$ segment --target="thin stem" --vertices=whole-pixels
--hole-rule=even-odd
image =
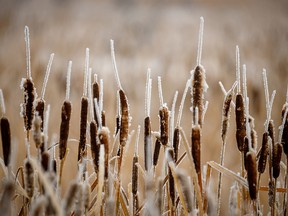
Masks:
[[[146,85],[145,98],[145,117],[150,116],[151,104],[151,95],[152,81],[150,77],[151,77],[151,70],[152,69],[148,68],[147,73]]]
[[[86,97],[87,97],[87,93],[88,79],[89,62],[89,48],[86,48],[85,64],[84,77],[83,93],[83,96]]]
[[[99,109],[101,113],[103,110],[103,97],[104,93],[103,86],[103,79],[100,79],[100,86],[99,93],[100,91],[99,96]]]
[[[54,53],[53,52],[50,56],[50,57],[47,67],[45,75],[43,84],[41,94],[41,100],[44,100],[45,93],[48,80],[50,74],[51,68],[53,61],[54,57]]]
[[[237,44],[236,49],[236,80],[238,84],[237,87],[237,93],[239,94],[241,92],[241,88],[240,75],[240,54],[239,47]]]
[[[177,119],[177,121],[176,126],[179,127],[181,123],[182,114],[185,101],[188,90],[191,84],[191,79],[187,80],[185,88],[183,94],[180,105],[178,114]]]
[[[197,65],[201,65],[202,48],[203,44],[203,38],[204,22],[204,18],[202,17],[200,17],[200,25],[198,39],[198,43],[197,58]]]
[[[122,89],[121,83],[119,77],[119,75],[117,67],[115,55],[114,44],[114,40],[110,40],[111,52],[112,61],[114,69],[116,81],[117,83],[118,89]]]
[[[163,107],[164,103],[163,98],[162,87],[161,78],[162,77],[158,76],[158,89],[159,95],[160,107]]]
[[[72,61],[69,61],[68,66],[67,72],[66,83],[66,93],[65,100],[68,101],[69,101],[70,96],[70,92],[71,78],[72,65]]]
[[[3,93],[1,88],[0,90],[0,109],[1,113],[0,111],[0,116],[3,116],[6,112],[5,103]]]
[[[138,149],[139,143],[140,133],[141,127],[139,124],[137,130],[137,135],[135,144],[135,148],[134,153],[136,157],[138,154]]]
[[[26,64],[27,72],[27,78],[31,79],[32,81],[31,66],[31,62],[30,49],[30,45],[29,30],[28,26],[25,26],[24,32],[25,36],[26,50],[26,62],[27,66]]]
[[[175,108],[178,95],[178,91],[176,91],[174,95],[172,106],[171,110],[170,123],[170,140],[171,146],[173,142],[174,128],[174,124]]]

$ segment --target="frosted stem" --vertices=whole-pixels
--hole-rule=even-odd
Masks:
[[[265,95],[266,109],[266,117],[265,130],[266,131],[268,130],[269,118],[269,109],[270,105],[269,98],[269,92],[267,78],[266,69],[263,69],[262,75],[263,75],[264,91]]]
[[[46,88],[48,81],[51,69],[51,68],[53,61],[54,57],[54,53],[53,52],[50,56],[46,71],[43,84],[41,94],[41,100],[45,100],[44,99]]]
[[[0,116],[3,116],[6,112],[5,103],[3,93],[1,88],[0,91],[0,107],[1,111],[0,109],[1,113],[0,112],[1,115]]]
[[[89,48],[86,48],[85,64],[84,77],[83,93],[83,96],[86,97],[87,97],[87,92],[88,78],[89,62]]]
[[[173,142],[174,128],[174,124],[175,108],[178,95],[178,91],[176,91],[174,95],[172,106],[171,110],[170,123],[170,135],[171,133],[170,138],[171,140],[170,141],[171,145]]]
[[[199,114],[198,107],[196,107],[195,110],[195,120],[194,125],[198,126],[199,124]]]
[[[241,74],[240,67],[240,54],[239,47],[237,44],[236,49],[236,80],[238,84],[237,87],[237,93],[240,93],[241,91],[241,87],[240,72]]]
[[[152,69],[148,68],[147,73],[146,85],[145,98],[145,116],[150,116],[150,111],[151,101],[151,97],[152,81],[150,77],[151,75],[151,70]]]
[[[70,97],[70,91],[71,77],[72,65],[72,61],[69,61],[68,66],[67,72],[66,83],[66,95],[65,100],[68,101]]]
[[[163,107],[164,102],[163,99],[162,87],[161,78],[162,77],[158,76],[158,87],[159,97],[160,103],[160,107]]]
[[[90,113],[90,117],[92,122],[94,119],[93,106],[93,102],[92,87],[92,69],[90,66],[88,73],[88,93],[89,103],[90,109],[89,107]]]
[[[179,127],[181,122],[182,114],[185,101],[188,90],[188,87],[189,89],[191,83],[191,79],[190,79],[188,80],[187,80],[186,84],[182,97],[179,109],[179,112],[178,113],[176,126]]]
[[[273,90],[270,101],[268,113],[268,118],[267,120],[268,124],[271,118],[272,108],[274,101],[276,93],[276,90]]]
[[[200,65],[201,63],[202,50],[203,42],[203,38],[204,22],[204,18],[202,17],[200,17],[200,25],[198,39],[198,43],[197,58],[197,65]]]
[[[30,41],[29,30],[28,26],[25,26],[24,32],[25,36],[26,50],[26,61],[27,67],[26,65],[27,71],[27,78],[31,79],[32,80],[31,68],[31,64],[30,49]]]
[[[137,135],[135,145],[134,155],[138,155],[138,149],[139,143],[140,133],[141,127],[139,124],[137,130]]]
[[[45,151],[47,149],[48,135],[48,127],[49,123],[50,109],[50,104],[48,104],[47,109],[45,113],[44,129],[44,147]]]
[[[94,101],[95,107],[94,107],[97,114],[97,119],[99,124],[99,128],[102,128],[102,118],[98,103],[96,98],[94,98]]]
[[[119,77],[119,75],[117,67],[115,55],[114,44],[114,40],[110,40],[111,52],[111,56],[114,69],[116,81],[117,83],[118,89],[122,89],[121,83]]]
[[[100,86],[99,101],[99,109],[101,113],[103,110],[103,96],[104,92],[103,87],[103,79],[100,79]]]

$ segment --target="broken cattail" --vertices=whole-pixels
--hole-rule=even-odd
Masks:
[[[255,152],[251,151],[249,151],[246,155],[246,160],[248,165],[247,168],[247,177],[249,189],[250,198],[253,200],[256,200],[257,196],[257,169],[256,160],[256,156]]]
[[[104,164],[105,168],[104,175],[104,179],[106,180],[108,179],[109,169],[109,129],[105,127],[102,127],[102,128],[99,133],[99,137],[100,143],[104,145],[105,154],[104,161],[105,161]]]
[[[159,110],[160,126],[160,139],[163,146],[167,146],[169,139],[168,141],[169,131],[169,111],[167,107],[168,106],[163,105],[161,109]]]
[[[80,137],[79,141],[78,156],[78,161],[81,160],[86,153],[85,154],[86,138],[87,121],[88,115],[88,98],[84,96],[81,99],[81,111],[80,128]]]
[[[121,119],[120,136],[120,145],[124,147],[126,144],[128,138],[129,128],[129,112],[128,101],[125,93],[121,88],[119,91],[120,104],[121,108]]]
[[[15,183],[13,181],[9,180],[4,182],[2,182],[3,189],[2,190],[2,196],[0,202],[1,215],[13,215],[11,214],[12,200],[14,195],[15,189]]]
[[[34,193],[34,169],[31,163],[29,158],[26,158],[24,162],[24,169],[25,189],[29,198],[32,198]]]
[[[94,166],[94,170],[96,174],[98,173],[99,165],[99,157],[100,143],[98,141],[97,136],[97,125],[95,120],[92,120],[90,124],[90,134],[91,150],[91,154],[93,161]]]
[[[273,175],[273,179],[274,177],[275,179],[279,177],[280,173],[280,165],[282,153],[282,145],[280,143],[276,143],[274,146],[273,151],[272,161],[273,173],[272,171]]]
[[[156,166],[158,163],[159,155],[161,147],[161,143],[160,138],[156,138],[154,150],[153,159],[153,166],[157,167]]]
[[[262,141],[262,145],[261,149],[260,154],[258,165],[258,172],[262,174],[263,173],[264,173],[266,165],[268,153],[268,133],[266,132],[263,133]]]
[[[8,166],[10,162],[11,148],[11,138],[10,125],[9,121],[6,117],[2,117],[0,120],[1,137],[2,141],[2,147],[3,153],[4,163],[6,167]]]

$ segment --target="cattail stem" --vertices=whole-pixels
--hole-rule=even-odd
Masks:
[[[200,17],[200,25],[199,29],[198,42],[197,59],[197,65],[201,65],[202,50],[203,42],[203,38],[204,22],[204,18],[202,17]]]
[[[26,50],[26,55],[27,71],[27,77],[28,79],[32,79],[31,71],[31,67],[30,52],[30,41],[29,30],[28,26],[25,26],[24,32],[25,36]]]

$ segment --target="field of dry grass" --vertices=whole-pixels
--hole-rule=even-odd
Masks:
[[[170,109],[175,91],[180,91],[176,107],[178,109],[186,81],[190,76],[190,72],[196,65],[199,22],[199,16],[205,17],[205,22],[202,63],[206,70],[207,81],[209,88],[205,97],[209,104],[202,133],[202,164],[211,161],[219,162],[221,146],[221,112],[224,96],[218,83],[220,80],[228,90],[235,81],[235,46],[239,45],[241,57],[241,64],[247,64],[248,95],[250,99],[250,113],[255,119],[255,126],[258,133],[258,145],[260,147],[266,114],[265,101],[262,77],[262,69],[266,67],[270,92],[275,89],[277,91],[272,113],[278,137],[278,127],[281,122],[281,109],[285,101],[286,89],[288,81],[288,51],[287,47],[288,37],[288,4],[284,1],[243,1],[233,4],[228,1],[160,1],[156,3],[149,1],[139,1],[127,0],[122,2],[114,1],[38,1],[34,0],[20,1],[0,1],[0,87],[3,91],[6,107],[6,115],[10,122],[13,141],[18,147],[17,165],[21,165],[25,157],[24,130],[23,120],[20,116],[20,105],[23,101],[23,92],[19,87],[22,78],[26,76],[25,44],[23,29],[26,24],[30,29],[32,77],[39,96],[49,57],[52,51],[55,55],[45,97],[46,103],[51,105],[51,112],[49,122],[49,141],[54,133],[59,136],[61,106],[65,96],[66,74],[68,61],[73,60],[71,83],[71,100],[73,107],[69,138],[79,139],[80,104],[83,86],[85,55],[85,48],[90,47],[90,64],[93,70],[104,82],[104,108],[106,112],[108,126],[112,134],[115,126],[117,87],[114,76],[110,53],[110,39],[114,39],[120,80],[129,101],[132,119],[131,129],[136,130],[139,123],[143,128],[146,70],[151,67],[152,87],[151,118],[153,132],[159,129],[158,119],[159,101],[157,87],[157,77],[162,76],[164,100]],[[225,166],[237,173],[240,172],[241,162],[235,139],[235,115],[232,111],[225,158]],[[71,169],[64,169],[64,192],[69,181],[75,177],[77,170],[76,165],[77,143],[69,145],[70,150],[65,167],[71,166]],[[129,154],[123,164],[125,168],[122,174],[124,189],[127,190],[126,183],[130,182],[131,164],[134,142],[134,138],[129,150]],[[182,126],[190,137],[192,117],[189,110],[191,103],[188,96],[184,106]],[[233,182],[224,176],[222,183],[228,187],[223,189],[223,204],[228,202],[229,189]],[[212,189],[216,197],[217,179],[218,173],[213,171]],[[143,142],[139,142],[140,163],[143,167]],[[32,142],[31,153],[37,152]],[[267,202],[267,194],[263,194],[263,200]],[[263,185],[268,182],[263,179]],[[222,208],[226,212],[228,208]],[[283,154],[282,159],[286,159]]]

